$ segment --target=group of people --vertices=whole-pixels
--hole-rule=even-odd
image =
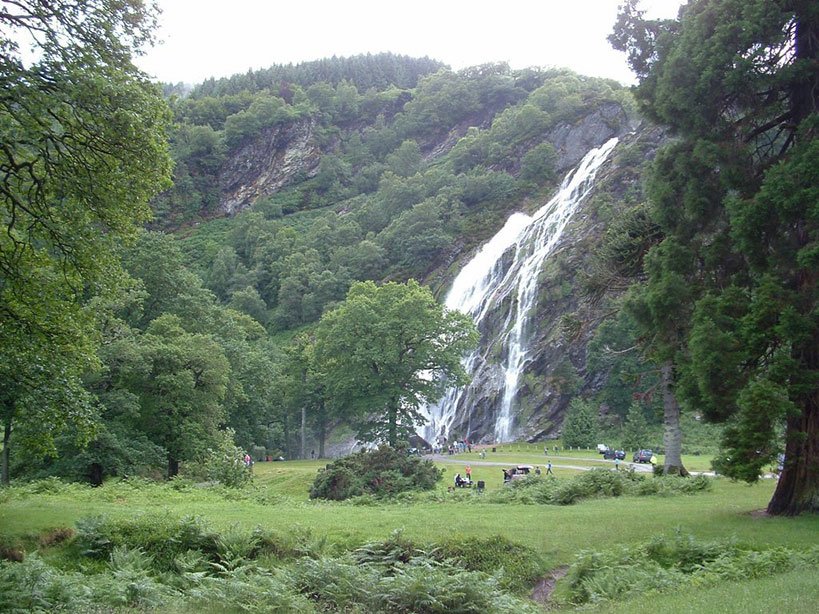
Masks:
[[[450,455],[467,452],[472,452],[472,444],[468,439],[448,441],[447,437],[439,437],[432,446],[432,454],[442,454],[447,453]]]
[[[454,480],[456,487],[470,487],[472,484],[472,471],[470,465],[466,465],[465,471],[464,472],[466,477],[462,477],[460,473],[456,473]]]
[[[550,460],[545,467],[546,467],[546,475],[553,475],[552,466],[552,464]],[[536,466],[535,469],[535,475],[537,476],[541,476],[542,472],[540,466]]]

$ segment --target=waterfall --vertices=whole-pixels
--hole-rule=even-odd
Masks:
[[[531,315],[537,300],[538,276],[543,263],[555,247],[572,215],[591,189],[596,172],[616,145],[617,139],[613,138],[600,147],[589,152],[576,169],[565,177],[557,194],[531,217],[522,213],[513,213],[502,229],[482,247],[457,275],[445,300],[445,307],[471,315],[483,338],[479,348],[464,359],[464,365],[469,375],[474,375],[482,365],[492,360],[489,351],[500,356],[500,376],[494,433],[494,441],[507,441],[511,434],[514,402],[518,391],[519,378],[528,361]],[[426,408],[428,421],[423,434],[430,443],[442,436],[448,437],[459,405],[470,387],[448,389],[438,404]],[[504,301],[510,304],[500,326],[494,325],[494,330],[488,330],[488,315],[496,313]]]

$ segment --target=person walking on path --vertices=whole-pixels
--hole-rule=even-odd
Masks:
[[[546,475],[553,475],[552,466],[552,464],[550,460],[547,464],[547,468]]]

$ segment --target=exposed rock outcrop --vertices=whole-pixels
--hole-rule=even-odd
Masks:
[[[219,182],[222,195],[219,210],[226,215],[232,215],[252,205],[256,199],[273,194],[284,187],[315,176],[318,172],[322,152],[315,138],[315,120],[307,119],[282,124],[263,130],[256,139],[246,144],[229,158],[219,174]]]
[[[616,103],[608,103],[601,106],[574,124],[560,124],[546,135],[546,140],[554,146],[558,155],[557,172],[562,174],[576,166],[589,150],[599,146],[614,136],[621,136],[633,129],[622,106]]]

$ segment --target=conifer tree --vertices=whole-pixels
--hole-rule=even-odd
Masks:
[[[775,438],[781,424],[785,427],[785,466],[767,511],[787,515],[819,510],[819,315],[817,289],[819,265],[819,143],[816,138],[819,122],[819,4],[810,0],[693,0],[681,8],[678,20],[647,21],[633,0],[623,5],[611,41],[626,53],[641,82],[635,91],[643,110],[652,118],[670,127],[674,140],[657,160],[649,186],[653,217],[667,237],[657,250],[677,249],[685,256],[674,263],[685,270],[691,309],[678,313],[682,350],[674,357],[684,401],[702,409],[708,418],[727,422],[720,467],[729,476],[754,482],[781,450]],[[663,279],[649,270],[650,283]]]

